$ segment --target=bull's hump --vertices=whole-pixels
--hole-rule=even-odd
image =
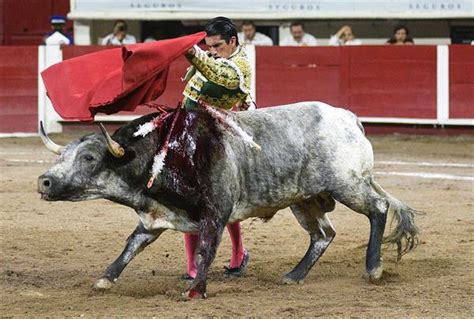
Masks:
[[[250,135],[255,129],[259,132],[263,130],[278,131],[292,128],[294,129],[303,131],[308,129],[317,127],[322,117],[323,113],[337,109],[321,102],[320,102],[299,102],[301,103],[290,104],[279,106],[270,107],[254,110],[235,113],[234,118],[241,124],[244,129],[248,128]]]
[[[236,117],[240,119],[245,119],[249,117],[264,117],[268,116],[273,117],[277,117],[287,115],[292,113],[297,114],[301,112],[308,114],[320,114],[322,109],[334,109],[334,107],[321,102],[301,102],[297,103],[289,104],[277,106],[273,106],[242,112],[237,112]]]
[[[150,121],[154,118],[160,114],[156,112],[154,113],[153,113],[142,116],[127,123],[115,131],[112,137],[114,138],[119,137],[128,137],[128,138],[132,137],[135,132],[139,126]]]

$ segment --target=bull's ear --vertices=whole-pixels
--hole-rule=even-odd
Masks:
[[[39,130],[40,136],[41,138],[46,147],[52,152],[60,156],[65,147],[57,144],[52,141],[48,136],[44,128],[43,122],[41,120],[40,122]]]
[[[109,151],[114,157],[119,158],[123,157],[125,155],[125,151],[123,147],[117,142],[113,140],[105,128],[102,123],[99,122],[99,125],[103,135],[104,135],[107,145]]]

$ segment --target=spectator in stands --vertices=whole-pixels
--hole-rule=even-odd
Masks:
[[[256,27],[253,21],[244,21],[241,26],[241,32],[238,33],[238,37],[240,45],[272,46],[273,42],[271,38],[259,32],[256,32]]]
[[[387,44],[396,45],[412,45],[415,43],[414,42],[410,35],[409,30],[406,26],[402,25],[397,25],[394,29],[392,37],[387,41]]]
[[[127,23],[123,20],[117,20],[114,24],[113,33],[110,34],[103,38],[101,42],[102,45],[122,45],[135,44],[136,42],[136,38],[132,35],[127,34],[127,30],[128,28]]]
[[[338,32],[334,35],[331,36],[329,41],[329,45],[335,46],[348,45],[361,45],[362,43],[359,39],[355,39],[354,34],[351,27],[347,25],[346,25],[342,27],[341,27]]]
[[[318,46],[317,39],[313,36],[305,32],[303,23],[299,22],[293,22],[290,26],[290,31],[291,35],[280,42],[281,46]]]
[[[63,44],[68,45],[73,45],[73,39],[71,35],[65,31],[66,21],[65,17],[59,15],[55,15],[51,17],[51,31],[43,38],[43,43],[49,45],[59,45]]]

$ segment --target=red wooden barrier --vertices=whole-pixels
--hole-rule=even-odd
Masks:
[[[377,47],[363,46],[359,47],[347,47],[343,48],[349,56],[348,63],[348,91],[340,93],[349,95],[347,107],[353,111],[359,116],[409,118],[436,118],[436,46],[425,46],[391,47],[387,46]]]
[[[347,81],[344,81],[344,69],[346,65],[341,48],[325,48],[321,47],[309,48],[273,47],[256,47],[256,89],[257,103],[259,107],[264,107],[311,100],[318,100],[335,105],[341,105],[345,102],[343,93],[347,88]]]
[[[67,46],[65,45],[61,47],[62,50],[63,60],[67,60],[76,57],[91,53],[102,50],[111,49],[115,48],[117,47],[109,46],[101,46],[97,45],[85,46]]]
[[[449,79],[450,103],[449,114],[451,118],[474,118],[474,46],[458,45],[453,45],[449,47]]]
[[[385,47],[363,46],[362,47],[316,48],[256,47],[257,65],[257,100],[259,107],[311,100],[318,100],[350,109],[360,116],[416,118],[436,118],[436,47]]]
[[[436,46],[384,47],[363,46],[361,47],[321,47],[311,48],[257,47],[256,51],[257,105],[261,107],[308,100],[317,100],[350,109],[360,116],[379,118],[433,119],[432,123],[436,123],[437,108],[436,103]],[[38,60],[38,48],[33,46],[1,46],[0,51],[0,133],[13,132],[36,132],[38,116],[37,84]],[[474,119],[474,46],[449,46],[449,78],[450,118]],[[171,64],[167,89],[159,101],[164,104],[173,105],[182,100],[182,91],[185,84],[180,80],[189,64],[183,57]],[[63,58],[67,59],[83,54],[110,48],[99,46],[89,47],[71,46],[63,48]],[[137,110],[134,114],[144,114],[153,111],[145,107]]]
[[[37,109],[38,105],[38,84],[37,80],[38,66],[38,48],[35,46],[0,46],[0,132],[37,132],[38,113]]]

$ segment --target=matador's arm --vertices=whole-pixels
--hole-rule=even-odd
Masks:
[[[186,55],[187,58],[195,68],[201,72],[208,80],[228,89],[237,89],[239,88],[246,93],[245,84],[244,73],[247,74],[248,63],[240,57],[232,61],[221,58],[216,59],[210,56],[198,46],[194,46]]]

